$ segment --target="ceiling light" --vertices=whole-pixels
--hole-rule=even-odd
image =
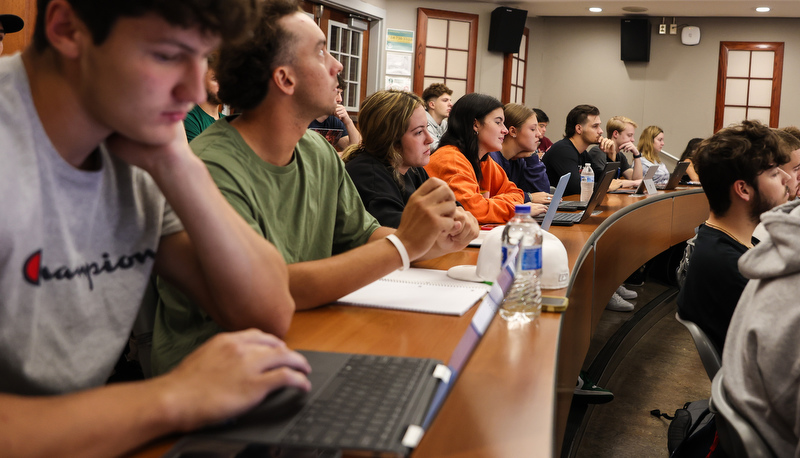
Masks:
[[[602,8],[598,7],[591,7],[590,6],[589,11],[595,13],[599,13],[603,11]]]
[[[769,7],[758,7],[754,9],[758,12],[762,12],[762,13],[771,11]]]

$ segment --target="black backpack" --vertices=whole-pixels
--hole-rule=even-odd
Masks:
[[[683,408],[676,410],[673,417],[654,409],[651,414],[657,417],[663,417],[671,421],[668,430],[668,441],[667,445],[671,458],[693,458],[697,457],[706,458],[712,457],[717,458],[726,456],[718,444],[717,430],[714,415],[708,408],[708,400],[705,399],[686,403]]]

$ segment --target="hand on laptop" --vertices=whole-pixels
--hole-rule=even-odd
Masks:
[[[552,194],[545,192],[537,192],[533,193],[529,193],[530,200],[532,203],[548,205],[552,199]]]
[[[534,216],[546,213],[548,209],[548,206],[543,204],[535,203],[531,202],[533,203],[526,204],[531,207],[531,215]]]
[[[244,331],[217,334],[191,354],[174,370],[160,378],[163,388],[163,396],[169,396],[174,409],[167,413],[186,431],[224,420],[243,413],[257,404],[269,393],[279,388],[289,386],[309,391],[311,386],[306,376],[312,370],[303,356],[289,349],[283,341],[274,336],[254,329]]]
[[[405,246],[411,261],[416,260],[425,255],[444,234],[450,234],[458,223],[455,218],[456,212],[455,196],[446,183],[438,178],[431,177],[424,182],[410,197],[403,211],[400,224],[396,233]],[[454,229],[460,231],[460,226]],[[477,236],[476,230],[473,238]]]
[[[613,180],[615,181],[619,181],[621,185],[622,188],[637,188],[640,184],[642,180]]]

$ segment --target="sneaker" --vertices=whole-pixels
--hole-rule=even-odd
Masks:
[[[625,312],[629,312],[634,310],[634,305],[624,299],[618,294],[615,292],[612,296],[606,307],[606,309],[614,311]]]
[[[638,297],[638,293],[634,291],[628,289],[623,285],[621,285],[617,288],[616,293],[624,299],[626,300],[630,300],[635,299]]]
[[[587,373],[583,371],[581,371],[578,377],[576,386],[574,390],[574,395],[578,397],[578,399],[586,403],[597,404],[607,403],[613,400],[614,396],[612,392],[596,385],[590,380]]]

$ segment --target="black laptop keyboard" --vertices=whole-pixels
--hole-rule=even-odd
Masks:
[[[284,438],[289,443],[316,444],[335,448],[352,449],[366,448],[377,449],[397,443],[401,438],[395,432],[406,404],[427,361],[423,359],[390,357],[373,355],[352,355],[345,366],[313,402],[306,406]]]
[[[553,220],[563,222],[569,222],[578,223],[584,215],[584,212],[580,212],[576,213],[556,213]],[[593,211],[592,216],[596,215],[601,213],[601,211]]]

